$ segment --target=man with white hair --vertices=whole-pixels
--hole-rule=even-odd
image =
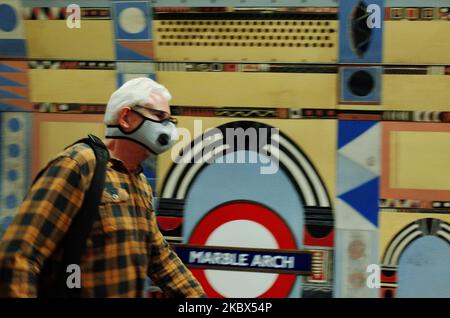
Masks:
[[[165,87],[148,78],[137,78],[127,82],[112,94],[106,109],[105,120],[107,126],[105,143],[109,157],[106,164],[104,187],[98,191],[99,203],[95,208],[97,216],[93,221],[83,246],[79,264],[81,279],[79,290],[79,297],[143,297],[145,281],[148,277],[170,297],[204,297],[203,288],[172,250],[159,231],[152,203],[152,192],[142,171],[141,162],[151,155],[157,155],[169,149],[176,139],[176,130],[169,106],[170,94]],[[62,262],[63,255],[70,255],[71,251],[64,251],[64,240],[75,217],[82,212],[83,203],[96,170],[96,153],[87,143],[76,143],[67,148],[48,164],[31,188],[0,243],[0,297],[35,297],[40,295],[42,276],[52,277],[52,269]],[[58,296],[55,290],[46,290],[47,295]]]

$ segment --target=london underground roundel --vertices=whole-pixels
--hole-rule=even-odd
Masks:
[[[187,244],[251,248],[262,248],[288,250],[297,249],[295,239],[289,227],[279,215],[267,207],[253,201],[231,201],[218,206],[204,216],[193,230]],[[233,271],[202,269],[190,269],[200,282],[209,297],[243,297],[247,298],[258,297],[265,298],[288,297],[298,276],[290,274],[266,273],[243,271]]]

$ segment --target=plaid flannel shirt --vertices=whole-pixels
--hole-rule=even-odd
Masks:
[[[100,220],[96,220],[86,243],[86,248],[81,260],[81,297],[142,297],[147,276],[170,297],[204,297],[205,295],[199,283],[172,250],[158,229],[152,203],[152,194],[150,186],[142,173],[129,173],[121,161],[111,158],[107,165],[105,186],[99,208]],[[72,219],[81,206],[95,169],[95,156],[93,150],[85,144],[77,144],[68,148],[48,164],[46,171],[31,188],[0,243],[0,297],[37,297],[36,281],[44,262],[49,258],[61,259],[61,249],[58,245],[71,224]]]

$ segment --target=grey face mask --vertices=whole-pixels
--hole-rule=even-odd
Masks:
[[[107,125],[106,138],[115,139],[127,139],[135,142],[143,146],[153,153],[157,155],[164,152],[172,147],[178,139],[178,135],[176,127],[169,119],[158,121],[148,118],[137,112],[143,119],[142,123],[132,131],[128,132],[123,131],[120,125]]]

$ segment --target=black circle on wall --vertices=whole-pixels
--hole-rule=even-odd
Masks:
[[[362,70],[358,70],[360,71],[357,71],[351,75],[348,81],[348,86],[351,91],[354,95],[361,96],[366,96],[371,92],[374,87],[375,83],[373,78],[371,74],[366,71]]]

